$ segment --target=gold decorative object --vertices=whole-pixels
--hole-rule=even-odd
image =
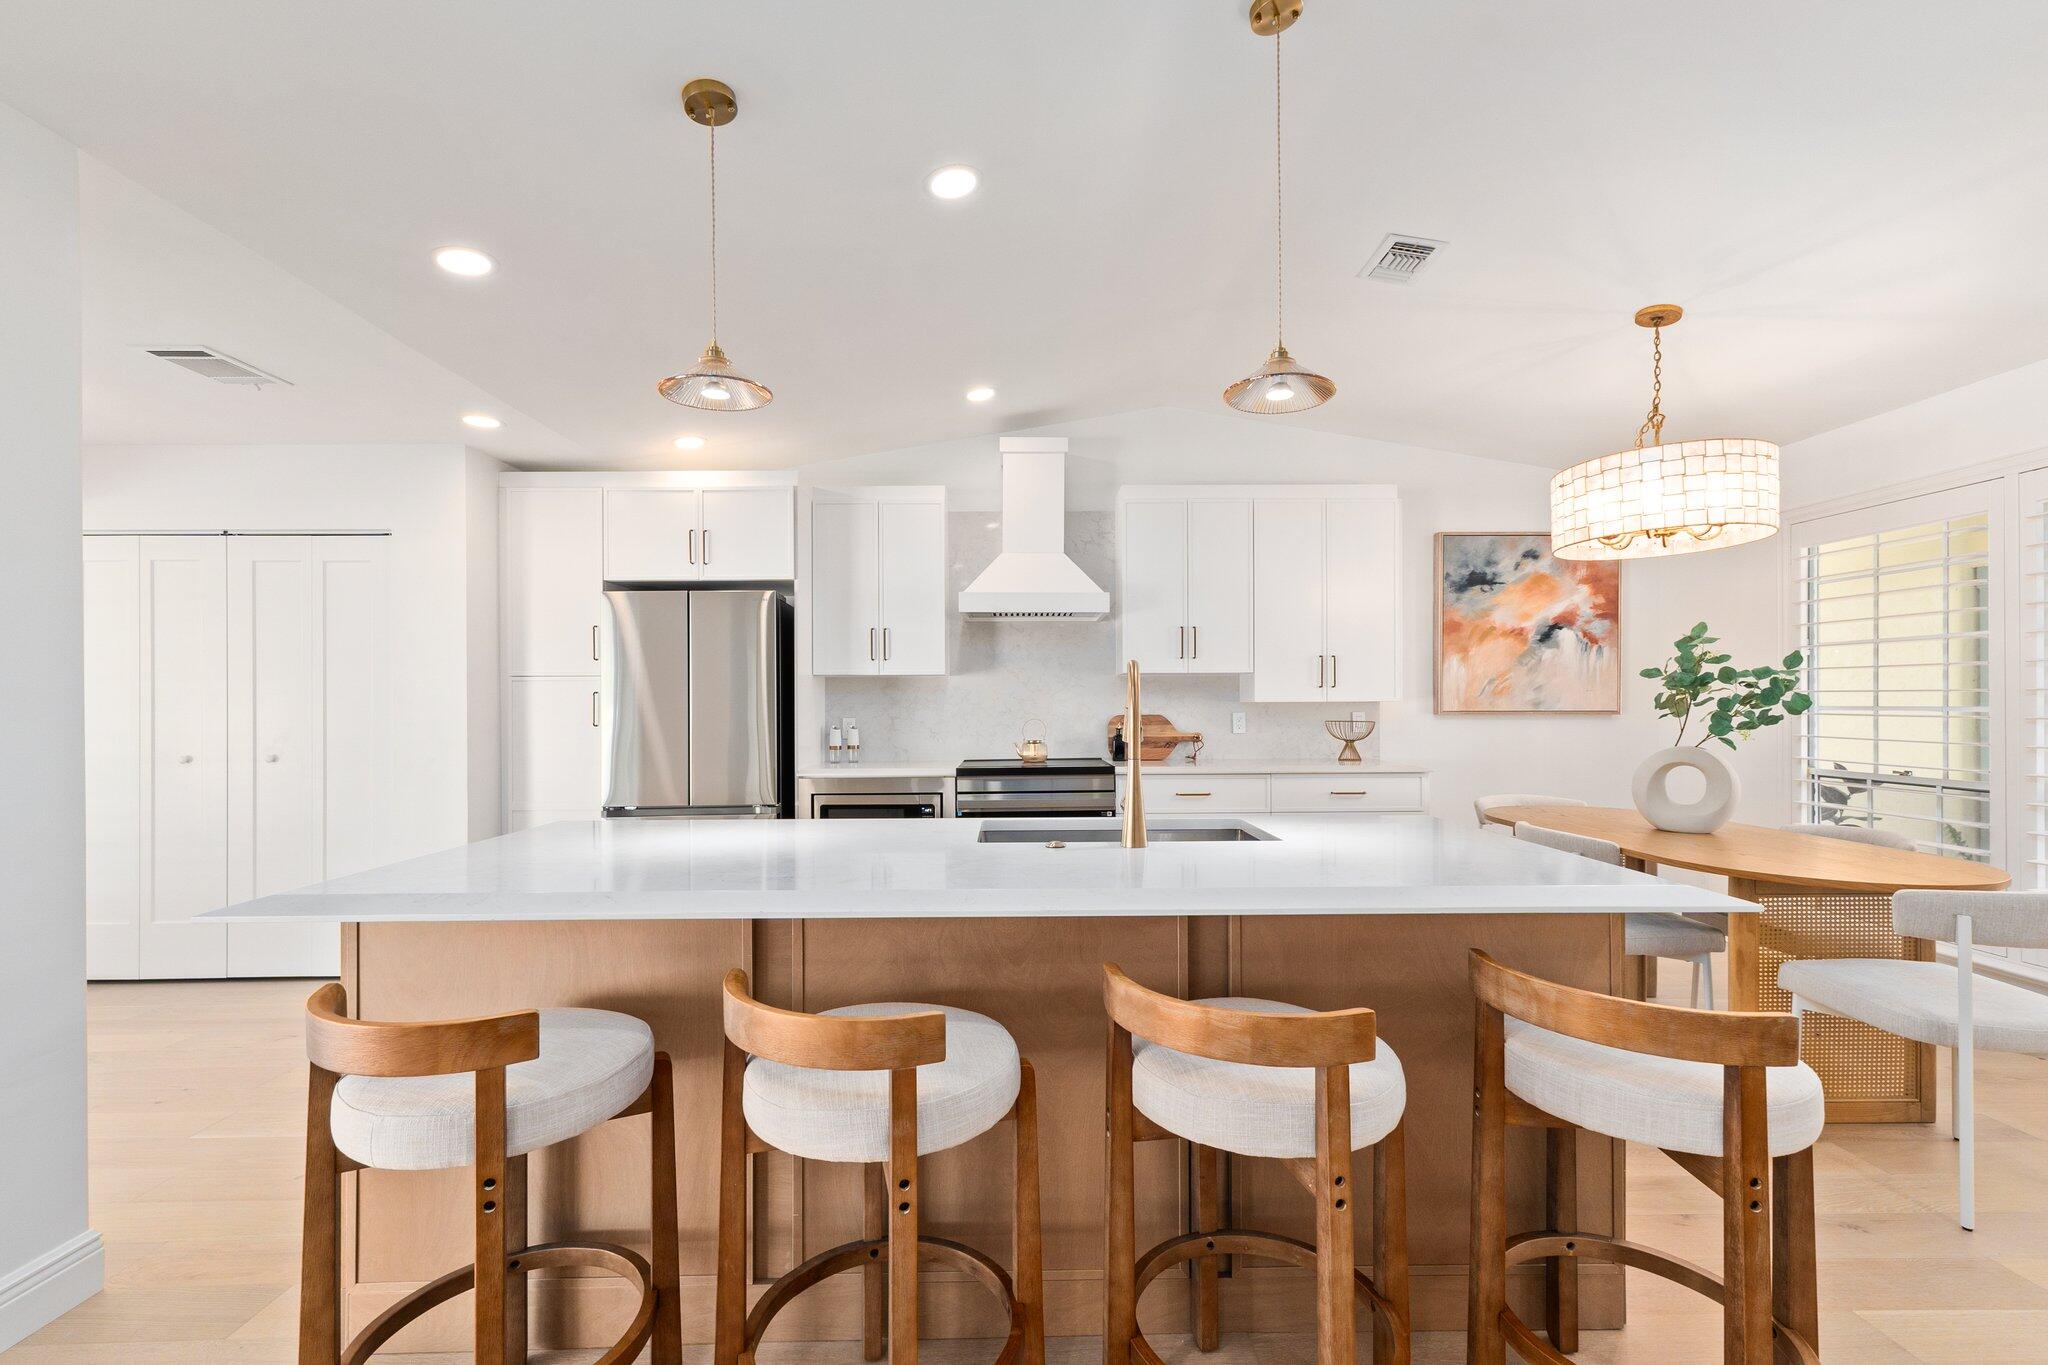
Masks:
[[[1661,401],[1661,331],[1684,316],[1678,305],[1644,307],[1635,314],[1636,325],[1653,330],[1653,387],[1649,411],[1637,432],[1633,448],[1579,463],[1558,473],[1551,482],[1552,554],[1562,560],[1610,560],[1669,556],[1737,545],[1768,537],[1778,531],[1780,508],[1779,447],[1755,438],[1716,438],[1664,443]]]
[[[1325,720],[1325,730],[1332,738],[1342,741],[1343,745],[1337,761],[1344,763],[1361,763],[1362,759],[1356,745],[1370,736],[1376,728],[1376,721]]]
[[[1050,749],[1043,738],[1044,722],[1039,719],[1028,719],[1025,723],[1023,736],[1015,746],[1015,752],[1023,763],[1041,763],[1047,761]]]
[[[764,406],[774,398],[770,389],[736,370],[717,342],[717,273],[716,128],[737,119],[737,101],[730,87],[715,79],[699,78],[682,87],[681,98],[685,115],[708,130],[710,151],[710,342],[693,367],[659,381],[657,389],[664,398],[683,406],[706,411],[746,412]]]
[[[1254,0],[1248,16],[1253,33],[1273,38],[1275,46],[1275,127],[1276,343],[1265,363],[1250,375],[1226,387],[1224,401],[1240,411],[1262,415],[1304,411],[1320,406],[1334,395],[1336,386],[1330,379],[1300,366],[1284,346],[1284,201],[1282,175],[1282,148],[1280,35],[1300,17],[1303,0]]]
[[[1142,769],[1141,752],[1144,741],[1144,720],[1141,703],[1140,671],[1135,659],[1127,662],[1124,731],[1127,737],[1126,751],[1128,758],[1126,792],[1124,802],[1121,835],[1122,847],[1129,849],[1145,848],[1147,844],[1142,794]]]

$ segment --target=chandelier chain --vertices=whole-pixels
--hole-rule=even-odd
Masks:
[[[1274,37],[1275,53],[1275,208],[1276,230],[1276,346],[1284,351],[1284,222],[1282,108],[1281,57],[1281,34]]]
[[[712,345],[716,347],[718,335],[717,251],[717,221],[716,124],[712,123],[709,130],[709,195],[710,229],[710,328]]]
[[[1637,449],[1643,448],[1646,434],[1656,442],[1661,445],[1661,434],[1665,419],[1661,409],[1661,391],[1662,387],[1661,370],[1661,326],[1653,328],[1653,391],[1652,400],[1646,417],[1636,434],[1635,445]]]

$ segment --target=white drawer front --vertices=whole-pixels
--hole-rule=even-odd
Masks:
[[[1420,811],[1423,805],[1422,778],[1409,775],[1361,775],[1356,777],[1340,775],[1276,775],[1271,778],[1271,809],[1276,812],[1365,811]]]
[[[1144,797],[1147,814],[1194,812],[1242,813],[1268,811],[1268,778],[1263,775],[1217,774],[1207,775],[1197,772],[1149,773],[1144,774]]]

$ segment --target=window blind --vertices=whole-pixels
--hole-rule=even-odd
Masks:
[[[1805,657],[1805,687],[1816,703],[1801,721],[1795,803],[1799,820],[1896,831],[1928,851],[1987,861],[1992,840],[1992,667],[1989,515],[1975,511],[1806,544],[1798,550],[1798,634]],[[2036,842],[2036,856],[2048,856],[2048,833]],[[2030,633],[2030,648],[2041,650],[2041,631]]]

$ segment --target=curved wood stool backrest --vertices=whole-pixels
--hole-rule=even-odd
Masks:
[[[1500,1365],[1510,1340],[1525,1359],[1562,1363],[1577,1346],[1577,1260],[1609,1260],[1658,1274],[1723,1302],[1725,1360],[1746,1365],[1769,1365],[1777,1354],[1794,1361],[1819,1360],[1811,1150],[1771,1159],[1766,1070],[1799,1062],[1799,1024],[1792,1015],[1705,1011],[1624,999],[1569,987],[1506,967],[1476,948],[1470,958],[1476,1006],[1472,1226],[1468,1361]],[[1504,1023],[1508,1016],[1567,1037],[1639,1054],[1723,1067],[1723,1157],[1666,1151],[1668,1156],[1723,1198],[1724,1276],[1720,1277],[1640,1245],[1576,1230],[1576,1128],[1506,1092]],[[1506,1228],[1505,1132],[1510,1125],[1546,1131],[1550,1229],[1510,1240]],[[1546,1259],[1547,1346],[1506,1305],[1507,1266]]]
[[[349,1017],[345,989],[332,982],[317,989],[306,1003],[305,1031],[309,1070],[299,1346],[299,1365],[357,1365],[424,1312],[474,1287],[474,1357],[479,1365],[516,1365],[527,1358],[526,1274],[532,1270],[563,1266],[597,1267],[639,1282],[642,1303],[625,1336],[600,1358],[599,1365],[635,1359],[652,1340],[656,1365],[680,1365],[679,1256],[670,1060],[658,1052],[648,1090],[616,1117],[652,1114],[652,1261],[606,1243],[563,1243],[526,1247],[526,1155],[507,1156],[506,1067],[540,1056],[540,1016],[534,1010],[456,1020],[409,1022],[373,1021]],[[381,1312],[344,1347],[341,1340],[339,1176],[365,1168],[334,1147],[330,1121],[335,1088],[344,1077],[401,1078],[449,1075],[474,1072],[474,1262],[423,1286]]]
[[[1044,1337],[1034,1074],[1029,1060],[1020,1060],[1019,1096],[1009,1116],[1016,1131],[1015,1277],[978,1250],[919,1236],[921,1193],[918,1171],[917,1068],[946,1060],[946,1015],[930,1010],[895,1016],[829,1017],[775,1007],[752,997],[747,973],[733,968],[723,982],[724,1059],[714,1365],[748,1363],[769,1322],[802,1291],[838,1272],[860,1266],[864,1283],[864,1359],[880,1359],[885,1333],[892,1365],[913,1365],[918,1351],[918,1259],[948,1259],[990,1288],[1011,1312],[1011,1333],[998,1357],[999,1365],[1018,1360],[1043,1365]],[[802,1069],[889,1073],[889,1156],[885,1166],[873,1165],[866,1175],[866,1236],[812,1257],[768,1287],[749,1313],[745,1297],[753,1274],[747,1253],[747,1158],[770,1147],[748,1127],[744,1115],[744,1079],[747,1062],[754,1057]]]
[[[1404,1123],[1382,1138],[1374,1150],[1374,1277],[1355,1271],[1350,1066],[1377,1057],[1376,1016],[1367,1008],[1293,1014],[1262,1014],[1187,1001],[1142,987],[1113,963],[1103,966],[1105,1008],[1109,1017],[1107,1112],[1108,1149],[1105,1365],[1158,1365],[1160,1358],[1137,1327],[1136,1305],[1146,1286],[1163,1271],[1182,1262],[1195,1261],[1194,1334],[1199,1349],[1215,1350],[1220,1340],[1219,1261],[1232,1253],[1277,1259],[1314,1270],[1316,1286],[1319,1365],[1349,1365],[1355,1358],[1355,1295],[1362,1292],[1374,1308],[1374,1360],[1380,1365],[1403,1365],[1410,1358]],[[1132,1098],[1133,1037],[1179,1052],[1228,1063],[1315,1070],[1316,1156],[1286,1162],[1316,1204],[1315,1244],[1263,1232],[1221,1229],[1221,1151],[1189,1141],[1197,1182],[1196,1231],[1138,1254],[1135,1231],[1135,1143],[1183,1138],[1137,1113]]]

